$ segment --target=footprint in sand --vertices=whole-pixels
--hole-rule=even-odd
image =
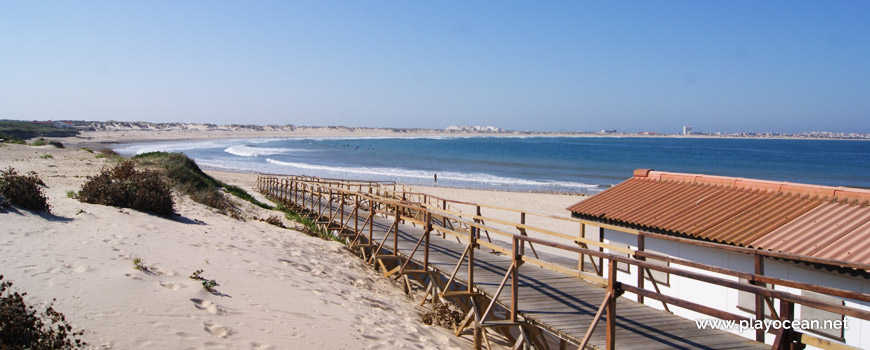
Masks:
[[[129,277],[135,280],[141,280],[141,277],[128,273],[125,273],[125,276]]]
[[[302,264],[297,263],[284,259],[279,259],[279,263],[280,262],[286,265],[293,267],[301,272],[311,272],[312,270],[310,267]]]
[[[203,324],[204,330],[210,334],[215,337],[221,338],[225,338],[233,334],[229,328],[228,328],[212,322],[204,322]]]
[[[189,299],[194,303],[194,305],[197,309],[206,311],[211,314],[219,314],[223,312],[219,306],[213,302],[196,298]]]
[[[163,287],[174,291],[179,289],[186,288],[186,286],[182,284],[173,282],[159,282],[159,285]]]

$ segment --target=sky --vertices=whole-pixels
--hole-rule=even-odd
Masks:
[[[513,130],[554,131],[595,131],[600,130],[678,132],[684,124],[708,132],[762,131],[779,132],[825,131],[870,133],[870,1],[413,1],[351,1],[0,1],[0,119],[41,120],[104,120],[230,124],[330,125],[409,128],[443,128],[449,125],[490,125]]]

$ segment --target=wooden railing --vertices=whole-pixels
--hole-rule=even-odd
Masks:
[[[664,305],[675,306],[724,320],[746,321],[763,319],[766,307],[775,319],[790,321],[794,319],[794,305],[798,304],[864,320],[870,320],[870,311],[814,299],[774,289],[774,284],[870,304],[870,294],[816,285],[762,275],[764,257],[815,263],[822,261],[835,266],[839,261],[762,251],[632,230],[627,228],[506,208],[450,200],[415,192],[397,192],[395,182],[390,192],[379,182],[327,180],[304,177],[287,177],[259,176],[258,187],[261,191],[275,199],[312,213],[316,218],[325,220],[325,227],[340,233],[351,247],[362,247],[363,257],[369,262],[379,264],[385,276],[402,275],[409,273],[432,273],[434,269],[429,263],[432,231],[446,238],[451,235],[466,246],[452,272],[440,271],[448,276],[446,284],[429,284],[423,299],[436,295],[444,298],[467,296],[483,293],[475,284],[475,251],[484,248],[510,256],[511,264],[482,315],[473,307],[462,324],[467,325],[475,318],[484,336],[486,327],[523,324],[519,310],[518,282],[520,266],[529,264],[583,279],[604,286],[607,293],[578,348],[583,349],[605,313],[607,349],[614,349],[615,339],[616,299],[625,292],[632,293],[642,302],[643,298],[658,300]],[[756,314],[754,319],[661,293],[651,272],[658,271],[692,280],[754,294],[756,298]],[[646,236],[752,255],[756,262],[756,273],[747,273],[644,251],[642,242]],[[556,220],[613,229],[638,235],[639,249],[634,250],[525,224],[524,219],[527,214]],[[795,344],[807,344],[822,348],[848,348],[841,344],[791,329],[781,328],[769,330],[775,337],[773,349],[786,349]],[[575,254],[581,262],[585,256],[600,259],[595,274],[584,271],[581,263],[568,266],[548,261],[533,251],[533,257],[526,254],[526,248],[533,250],[535,245]],[[422,233],[412,250],[401,256],[398,247],[400,221],[421,226]],[[634,266],[640,271],[636,287],[618,281],[617,262]],[[392,224],[380,241],[374,242],[373,231],[374,215],[393,218]],[[521,214],[519,223],[481,215],[480,208],[497,209]],[[467,264],[467,279],[464,290],[452,288],[463,263]],[[502,246],[482,237],[482,231],[510,239],[510,247]],[[479,209],[475,214],[469,214],[447,208],[447,203],[471,205]],[[506,308],[510,314],[505,321],[493,321],[493,310],[496,305]],[[523,232],[515,233],[493,227],[491,222],[514,227]],[[498,298],[509,284],[511,290],[509,302],[501,303]],[[647,257],[690,269],[679,268],[646,262]],[[690,271],[694,269],[747,280],[742,282],[719,276]],[[644,272],[652,282],[654,290],[646,289],[643,283]],[[360,226],[359,208],[370,212]],[[527,236],[530,230],[550,237],[546,239]],[[398,263],[390,268],[383,262],[389,258]],[[628,257],[603,251],[605,249],[630,255]],[[764,341],[764,334],[762,329],[756,340]],[[349,216],[345,214],[346,205],[352,205]],[[522,340],[528,342],[530,337],[523,332]],[[431,204],[432,200],[443,203],[441,207]],[[420,269],[411,269],[411,264],[418,265]],[[556,240],[567,240],[570,244],[560,243]],[[779,311],[773,306],[779,301]],[[605,274],[604,259],[608,265]]]

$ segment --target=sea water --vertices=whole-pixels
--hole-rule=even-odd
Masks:
[[[422,138],[307,138],[180,141],[123,145],[115,148],[120,154],[129,155],[154,151],[182,152],[195,159],[200,166],[221,170],[375,180],[392,180],[410,184],[432,185],[437,172],[437,185],[444,186],[514,190],[597,193],[632,176],[634,169],[643,168],[665,171],[741,177],[837,186],[870,187],[870,142],[836,140],[677,138],[522,137],[426,137]]]

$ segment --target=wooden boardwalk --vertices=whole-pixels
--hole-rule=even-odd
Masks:
[[[553,339],[561,339],[576,345],[581,342],[607,294],[607,289],[581,279],[532,265],[522,265],[518,270],[518,314],[523,321],[553,335]],[[768,349],[770,346],[721,330],[699,330],[695,322],[636,302],[620,296],[616,300],[615,349]],[[331,229],[345,228],[353,233],[355,226],[366,239],[371,233],[371,242],[363,242],[365,246],[382,244],[379,256],[397,256],[408,258],[423,239],[424,228],[407,220],[396,222],[395,216],[373,215],[362,207],[350,205],[342,205],[328,199],[335,197],[313,196],[293,202],[293,196],[285,196],[289,204],[312,213],[333,213],[331,222],[327,222],[331,215],[311,214]],[[454,282],[461,284],[452,290],[466,291],[470,274],[466,262],[459,263],[469,245],[451,236],[438,236],[433,233],[430,237],[428,256],[428,267],[440,273],[439,279],[446,280],[455,272]],[[511,256],[493,253],[488,248],[474,249],[473,283],[479,292],[491,299],[496,294],[512,263]],[[605,317],[601,317],[601,326],[596,327],[588,342],[588,348],[604,349],[606,344]],[[577,261],[540,252],[541,260],[555,261],[576,266]],[[500,293],[497,300],[503,306],[502,313],[509,309],[511,302],[508,293]],[[423,253],[418,248],[411,262],[423,267]],[[399,265],[405,259],[395,259]],[[398,268],[386,266],[387,271]]]

